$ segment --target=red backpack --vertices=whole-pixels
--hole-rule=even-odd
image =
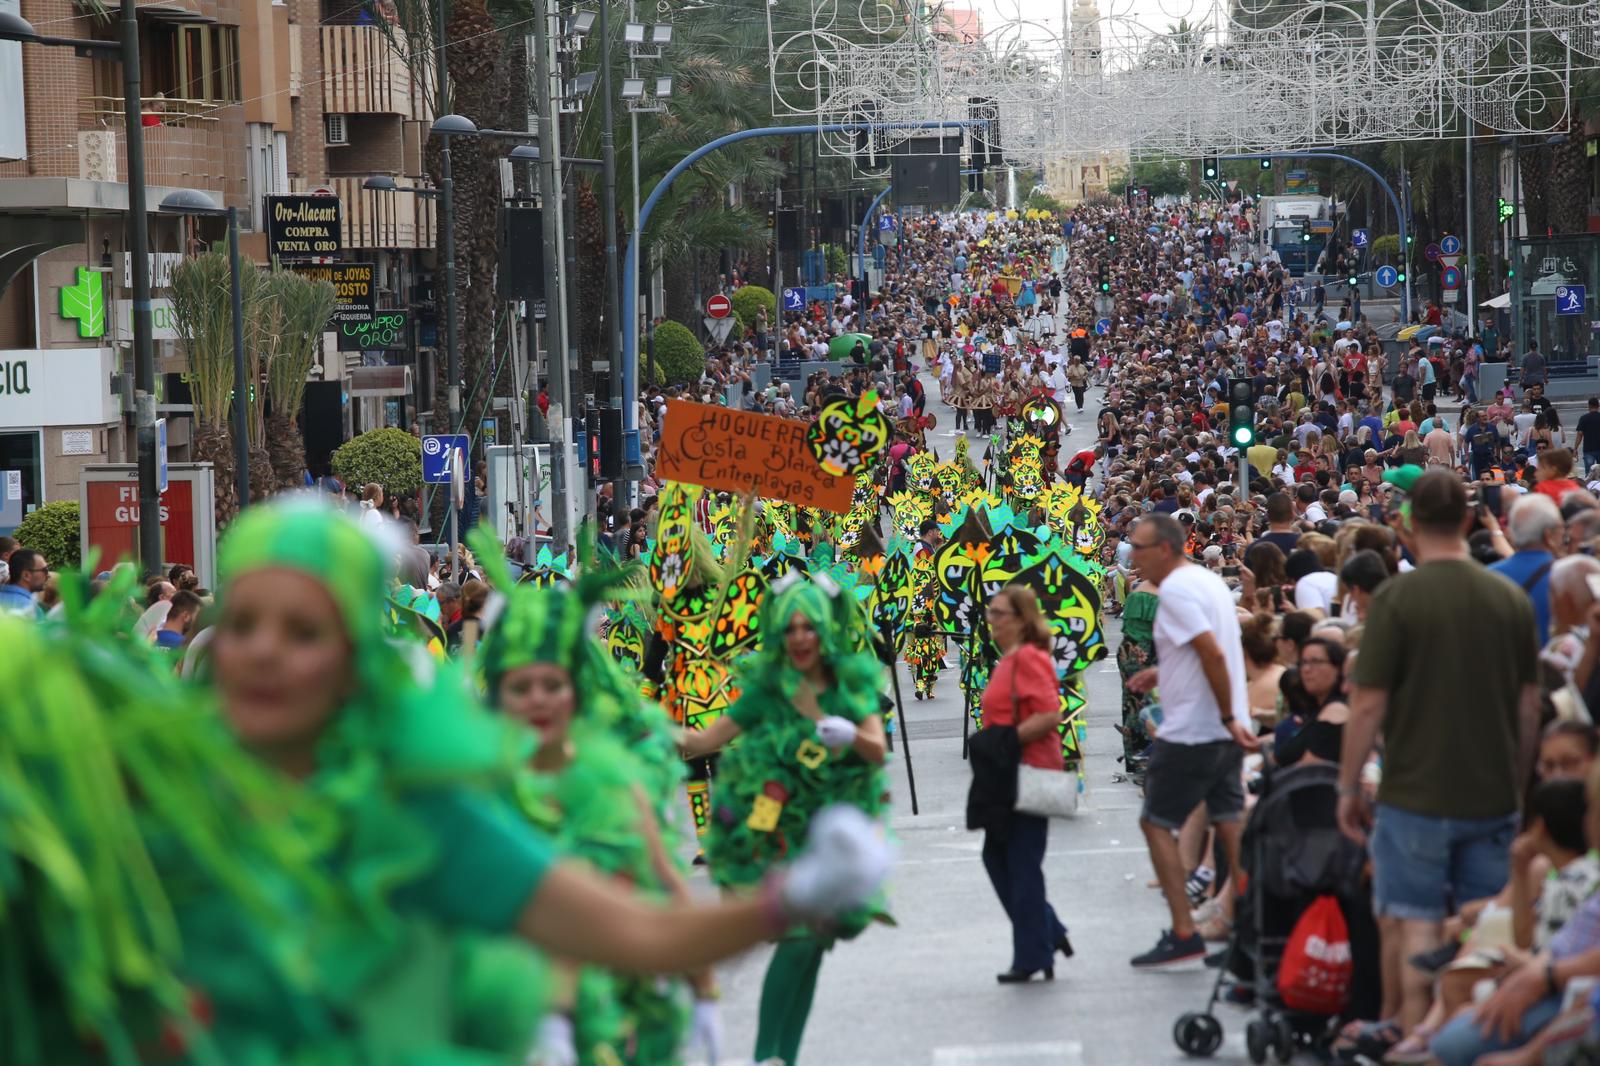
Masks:
[[[1289,1009],[1327,1015],[1338,1015],[1347,1004],[1354,968],[1348,931],[1337,897],[1324,895],[1318,898],[1298,919],[1286,946],[1278,976],[1278,989],[1284,1005]]]

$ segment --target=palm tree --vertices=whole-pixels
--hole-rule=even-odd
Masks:
[[[279,488],[298,484],[305,466],[304,444],[298,421],[308,375],[314,362],[321,335],[335,307],[337,299],[332,284],[285,270],[273,270],[263,279],[263,298],[256,318],[266,357],[266,394],[272,411],[264,420],[269,467]]]

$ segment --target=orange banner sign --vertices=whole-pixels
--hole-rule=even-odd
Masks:
[[[757,496],[844,513],[852,506],[853,479],[826,474],[807,445],[808,422],[709,405],[669,400],[657,457],[656,469],[658,477],[730,492],[754,492]]]

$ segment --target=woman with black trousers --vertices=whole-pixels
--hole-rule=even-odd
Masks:
[[[1061,720],[1057,681],[1051,653],[1052,636],[1032,588],[1015,584],[1002,589],[987,606],[988,625],[1001,655],[982,698],[984,731],[1014,726],[1022,764],[1063,772],[1063,757],[1057,728]],[[1042,866],[1049,827],[1046,818],[1012,810],[990,821],[986,828],[982,856],[986,871],[1012,925],[1012,962],[1009,970],[996,976],[999,983],[1024,983],[1040,972],[1046,980],[1053,979],[1054,954],[1058,950],[1067,958],[1073,953],[1066,929],[1047,900]]]

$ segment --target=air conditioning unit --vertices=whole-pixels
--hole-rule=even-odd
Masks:
[[[79,159],[79,175],[80,179],[110,182],[118,182],[118,165],[116,136],[112,130],[79,131],[78,137]]]
[[[325,137],[326,146],[345,146],[349,144],[347,122],[347,116],[343,114],[331,114],[324,115]]]

